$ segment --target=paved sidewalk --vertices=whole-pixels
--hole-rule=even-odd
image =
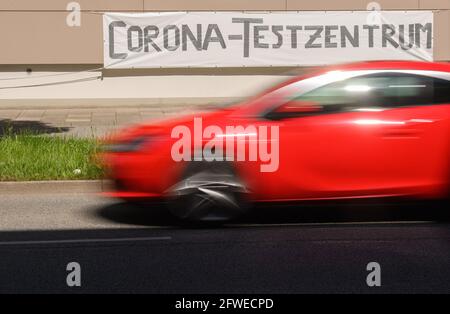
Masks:
[[[38,133],[71,135],[83,137],[97,136],[102,136],[118,128],[134,124],[172,116],[191,113],[201,111],[202,106],[171,105],[167,106],[146,106],[119,108],[115,107],[107,108],[89,108],[77,109],[73,108],[61,109],[0,109],[0,135],[2,130],[11,128],[15,131],[30,129]]]

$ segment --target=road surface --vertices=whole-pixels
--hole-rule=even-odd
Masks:
[[[312,206],[301,208],[265,208],[235,223],[219,227],[195,228],[177,225],[164,211],[161,204],[148,205],[143,208],[101,198],[92,194],[30,194],[26,195],[0,195],[0,293],[21,292],[60,292],[67,293],[88,292],[199,293],[335,293],[450,292],[450,227],[440,209],[426,207],[393,209],[385,206],[373,205],[332,208],[320,208]],[[81,287],[68,287],[66,281],[69,272],[66,268],[69,262],[77,262],[81,268]],[[366,268],[371,261],[381,266],[381,286],[369,287],[366,280],[370,272]]]

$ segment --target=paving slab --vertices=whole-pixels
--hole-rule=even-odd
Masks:
[[[33,130],[47,134],[66,135],[81,137],[92,137],[90,136],[102,137],[124,127],[135,124],[155,120],[159,120],[179,115],[188,114],[201,111],[202,106],[191,106],[180,104],[166,104],[162,105],[123,107],[64,108],[20,109],[0,109],[0,128],[3,126],[16,124],[20,129],[24,128],[24,124],[33,126]],[[55,129],[53,134],[49,129]]]

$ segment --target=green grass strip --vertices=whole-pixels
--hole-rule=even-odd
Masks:
[[[103,173],[101,168],[98,164],[94,162],[95,156],[99,148],[99,142],[94,138],[82,138],[27,134],[6,134],[0,137],[0,181],[59,180],[70,180],[97,179],[101,178]]]

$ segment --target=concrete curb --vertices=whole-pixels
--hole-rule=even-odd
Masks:
[[[45,194],[70,193],[98,193],[107,190],[107,187],[111,185],[110,181],[106,180],[59,180],[55,181],[40,181],[0,182],[0,194],[30,194],[41,193]]]
[[[173,98],[135,99],[16,99],[0,99],[0,110],[45,110],[60,109],[64,110],[91,109],[124,109],[129,108],[150,109],[162,109],[179,108],[196,107],[200,108],[210,106],[219,106],[225,103],[235,103],[243,100],[246,97],[211,97],[207,98],[203,97],[179,98]]]

